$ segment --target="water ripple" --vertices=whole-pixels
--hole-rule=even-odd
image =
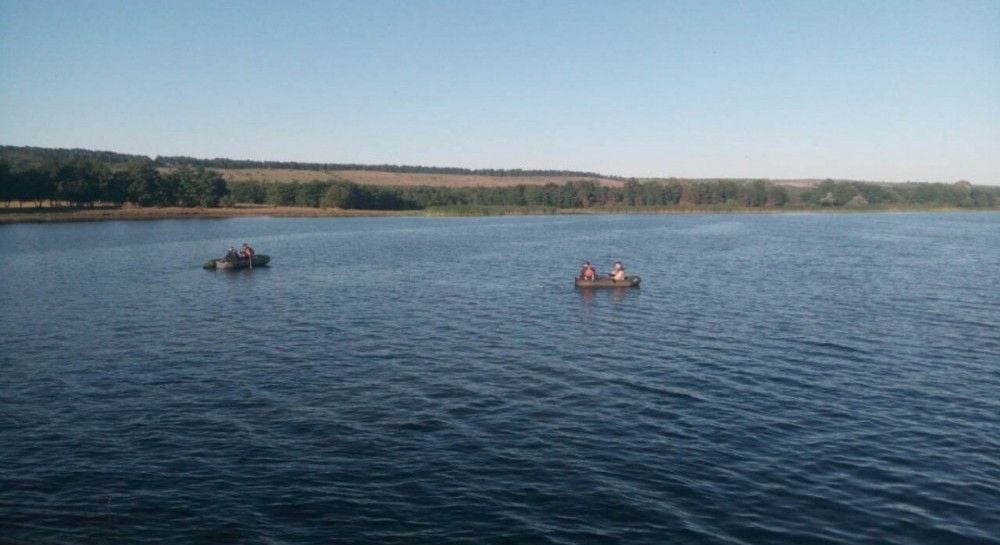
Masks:
[[[1000,492],[1000,332],[1000,246],[1000,214],[951,215],[622,216],[455,219],[401,218],[123,222],[73,226],[7,226],[0,230],[0,322],[5,337],[0,366],[0,543],[525,543],[884,544],[998,543]],[[567,278],[585,257],[601,266],[620,258],[645,279],[640,290],[574,291]],[[218,274],[197,268],[206,257],[244,238],[275,258],[272,267],[244,274]]]

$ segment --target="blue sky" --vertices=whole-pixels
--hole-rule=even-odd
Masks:
[[[1000,186],[1000,1],[611,2],[483,1],[244,2],[0,0],[0,144],[75,147],[154,155],[471,167],[574,169],[630,176],[818,178],[954,181],[960,179]]]

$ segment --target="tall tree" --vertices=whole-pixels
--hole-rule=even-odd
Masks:
[[[174,204],[174,192],[171,184],[165,183],[160,174],[149,159],[139,159],[129,163],[125,169],[128,179],[128,201],[141,206],[164,206]]]
[[[15,176],[12,172],[9,163],[5,161],[0,161],[0,200],[9,202],[15,200],[17,196],[17,189],[15,185]]]

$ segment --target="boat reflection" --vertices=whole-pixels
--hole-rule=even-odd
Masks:
[[[595,297],[603,297],[612,299],[616,303],[620,303],[627,297],[636,297],[640,292],[639,290],[625,287],[617,288],[593,288],[579,287],[575,289],[579,294],[582,301],[589,304],[594,301]]]

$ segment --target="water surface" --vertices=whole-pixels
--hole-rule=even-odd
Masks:
[[[484,218],[231,219],[2,226],[0,234],[0,542],[21,543],[719,543],[997,543],[1000,527],[1000,213],[938,214],[615,216]],[[616,258],[645,279],[639,290],[578,291],[571,282],[584,258],[606,271]],[[234,273],[201,270],[202,261],[246,240],[273,259],[270,268]]]

